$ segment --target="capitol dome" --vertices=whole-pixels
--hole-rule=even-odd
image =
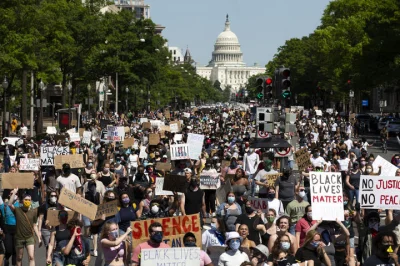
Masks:
[[[215,43],[214,47],[214,51],[212,54],[212,59],[209,64],[210,66],[221,65],[233,65],[242,66],[246,64],[243,61],[243,55],[238,38],[235,33],[231,31],[230,26],[229,16],[227,14],[226,18],[225,27],[224,31],[219,34]]]

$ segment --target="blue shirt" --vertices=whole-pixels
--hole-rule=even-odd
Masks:
[[[13,212],[8,205],[2,204],[0,206],[0,210],[3,217],[5,217],[5,224],[8,225],[16,225],[16,220],[15,216]],[[19,202],[17,201],[13,204],[15,207],[19,207]]]

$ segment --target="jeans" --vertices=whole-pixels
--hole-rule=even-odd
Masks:
[[[293,161],[295,160],[289,160],[288,163],[289,168],[293,170],[295,162]]]
[[[349,200],[352,205],[354,201],[353,202],[354,195],[356,198],[356,203],[360,202],[359,201],[359,189],[354,189],[356,190],[349,190]]]

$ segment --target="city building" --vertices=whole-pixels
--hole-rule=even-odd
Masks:
[[[181,48],[177,47],[168,47],[168,49],[170,53],[170,60],[174,63],[179,64],[183,64],[184,62],[184,56],[182,51]]]
[[[219,34],[215,43],[211,60],[207,66],[203,67],[196,67],[196,73],[201,76],[213,82],[213,83],[218,80],[221,84],[221,88],[224,89],[231,86],[231,92],[237,92],[242,88],[244,88],[249,78],[254,75],[266,73],[266,67],[260,67],[255,64],[251,67],[246,65],[243,61],[243,55],[238,38],[235,33],[231,31],[230,26],[229,15],[226,16],[225,28],[223,32]]]

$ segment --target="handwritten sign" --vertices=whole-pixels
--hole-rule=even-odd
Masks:
[[[26,171],[38,171],[40,166],[40,159],[28,158],[21,158],[20,161],[19,170]]]
[[[81,168],[85,167],[85,165],[83,159],[83,154],[74,154],[70,155],[59,155],[55,156],[54,165],[55,165],[55,169],[62,169],[62,165],[65,163],[71,164],[70,165],[70,167],[73,168]]]
[[[385,159],[379,155],[378,155],[374,161],[372,165],[374,170],[374,173],[378,173],[379,171],[379,166],[381,166],[381,172],[380,176],[395,176],[398,168]]]
[[[134,145],[135,139],[133,138],[125,138],[123,143],[123,147],[126,148],[130,148]]]
[[[40,151],[41,166],[53,166],[54,164],[54,157],[58,155],[68,155],[69,153],[69,147],[47,146],[41,146]]]
[[[200,189],[210,190],[214,190],[218,189],[221,185],[220,178],[219,180],[218,175],[213,176],[209,175],[201,175],[200,178]]]
[[[249,196],[248,201],[250,201],[251,205],[255,210],[259,210],[259,209],[265,213],[268,212],[268,200],[266,199],[258,198],[254,198],[250,197]]]
[[[118,127],[110,125],[107,125],[107,139],[111,141],[123,141],[124,139],[125,134],[124,127]]]
[[[118,211],[118,200],[116,200],[109,202],[105,202],[99,205],[98,206],[96,215],[95,220],[100,219],[103,214],[105,214],[107,218],[108,217],[115,215]]]
[[[201,257],[200,256],[200,248],[194,247],[186,248],[167,248],[159,249],[155,248],[149,249],[145,249],[141,250],[141,255],[140,257],[141,261],[140,265],[143,266],[178,265],[200,266]]]
[[[198,134],[194,134],[190,133],[188,134],[187,143],[189,147],[189,153],[190,159],[197,160],[198,160],[201,155],[202,150],[204,141],[204,135]]]
[[[73,192],[63,187],[60,193],[59,200],[58,202],[63,205],[79,213],[84,215],[90,219],[93,220],[95,219],[97,212],[98,206]]]
[[[152,127],[150,122],[145,122],[142,124],[142,128],[143,130],[147,129],[151,129]]]
[[[48,225],[51,226],[58,226],[60,223],[58,218],[59,210],[49,208],[47,211],[47,215]],[[75,217],[74,216],[75,212],[73,211],[67,211],[68,213],[68,217],[67,221],[68,221]]]
[[[1,176],[1,183],[2,189],[13,189],[18,187],[20,189],[32,189],[34,186],[34,174],[32,173],[3,173]]]
[[[151,219],[140,221],[135,221],[131,222],[132,234],[132,246],[135,247],[139,244],[148,241],[149,237],[149,233],[148,229],[150,224],[154,222],[159,222],[162,226],[164,238],[163,239],[164,242],[172,247],[183,247],[183,236],[188,232],[192,232],[196,237],[197,242],[196,243],[199,248],[202,244],[201,239],[201,229],[199,213],[194,215],[178,216],[155,219]]]
[[[313,220],[335,221],[337,218],[342,221],[344,220],[343,192],[342,187],[342,180],[341,173],[325,172],[310,172],[310,181],[311,199],[311,203],[313,207],[312,216]]]
[[[70,138],[70,142],[80,142],[80,137],[79,133],[75,133],[76,132],[72,133],[69,133]]]
[[[160,142],[160,136],[159,134],[151,133],[149,135],[149,145],[158,145]]]
[[[187,144],[176,144],[170,146],[171,160],[176,160],[189,159],[189,148]]]
[[[400,188],[400,181],[398,177],[392,176],[372,176],[362,175],[360,180],[359,193],[359,200],[361,208],[370,209],[391,209],[400,210],[400,198],[399,194]]]
[[[91,139],[92,133],[89,131],[85,131],[83,132],[82,143],[84,143],[90,145],[91,141]]]
[[[172,164],[168,163],[157,162],[155,168],[157,169],[155,170],[170,171],[171,169],[171,165]]]
[[[304,171],[311,163],[310,158],[310,156],[308,152],[306,147],[295,152],[296,162],[297,166],[298,164],[298,168],[300,171]]]
[[[186,177],[182,175],[167,175],[165,179],[164,180],[163,190],[179,192],[185,193],[186,191],[186,183],[187,185]]]

